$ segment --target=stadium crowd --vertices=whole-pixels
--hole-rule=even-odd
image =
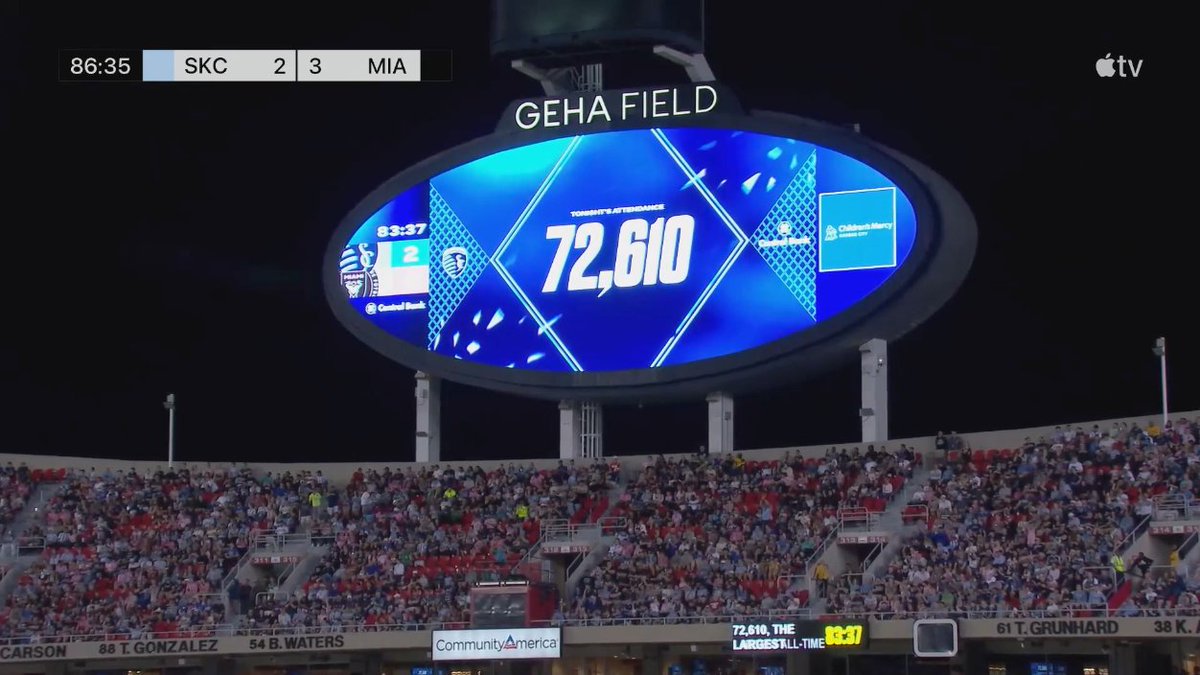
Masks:
[[[0,616],[0,636],[17,637],[107,633],[136,636],[209,630],[226,620],[222,581],[248,548],[252,531],[283,533],[295,531],[302,519],[312,517],[305,498],[326,486],[321,475],[255,476],[245,468],[220,471],[174,471],[143,475],[130,471],[106,472],[78,470],[64,476],[59,492],[41,509],[41,520],[26,538],[42,539],[45,546],[42,558],[27,569],[6,600],[7,612]]]
[[[0,533],[5,533],[9,525],[15,517],[25,506],[34,486],[28,467],[22,466],[14,466],[11,463],[0,469]]]
[[[1141,615],[1156,616],[1165,615],[1169,611],[1175,615],[1190,616],[1200,616],[1200,570],[1191,570],[1176,559],[1172,564],[1144,570],[1133,579],[1133,588],[1125,601],[1116,609],[1119,616],[1137,616]],[[1173,557],[1177,557],[1177,553],[1173,553]]]
[[[881,511],[912,475],[919,458],[907,447],[894,453],[869,447],[865,452],[830,450],[822,459],[787,456],[779,461],[746,461],[741,455],[719,458],[703,456],[678,459],[659,458],[646,464],[635,482],[623,493],[617,513],[627,518],[605,560],[582,579],[567,617],[577,620],[606,620],[647,617],[672,621],[687,616],[743,615],[772,610],[798,610],[808,602],[806,567],[837,523],[839,507],[854,506]]]
[[[910,449],[831,450],[822,457],[756,461],[737,456],[656,457],[635,471],[616,504],[608,504],[613,487],[623,482],[621,462],[561,463],[551,470],[512,464],[497,469],[429,467],[357,471],[345,486],[335,486],[319,472],[256,475],[246,468],[139,473],[76,470],[55,475],[56,493],[40,510],[23,539],[45,543],[41,559],[23,572],[0,617],[0,638],[28,640],[101,633],[128,636],[203,633],[234,619],[247,628],[333,629],[360,624],[464,624],[468,618],[468,592],[474,581],[509,572],[524,559],[547,521],[596,522],[602,517],[615,540],[600,563],[585,574],[556,617],[587,622],[647,618],[661,620],[797,611],[807,605],[813,562],[846,512],[882,512],[897,495],[905,494],[919,525],[878,576],[846,575],[828,584],[823,611],[898,618],[945,611],[965,616],[1079,613],[1110,607],[1119,612],[1200,611],[1200,578],[1174,561],[1169,571],[1113,562],[1162,494],[1194,501],[1200,494],[1200,457],[1196,423],[1182,422],[1164,427],[1119,425],[1109,430],[1066,428],[1015,449],[973,452],[952,435],[937,444],[946,451],[924,485],[908,486],[924,459]],[[299,533],[328,548],[301,581],[278,579],[296,590],[247,593],[230,574],[255,541]],[[0,471],[0,520],[8,525],[38,482],[26,470],[10,467]]]
[[[1123,604],[1133,591],[1120,555],[1136,529],[1153,513],[1153,497],[1164,494],[1196,495],[1200,456],[1195,444],[1196,424],[1183,422],[1162,429],[1153,424],[1141,427],[1122,424],[1108,430],[1059,428],[1051,438],[1027,442],[1019,449],[979,453],[951,451],[926,484],[914,491],[909,505],[927,508],[928,526],[915,533],[877,579],[869,575],[845,575],[828,600],[829,611],[898,618],[950,612],[967,616],[1084,614]]]
[[[608,490],[618,477],[603,461],[582,465],[561,462],[554,470],[512,465],[489,471],[476,468],[458,470],[438,467],[356,472],[345,490],[345,501],[330,509],[333,517],[313,532],[330,544],[330,550],[304,585],[289,597],[263,597],[247,616],[248,627],[283,626],[330,627],[360,624],[460,624],[467,620],[469,590],[473,581],[508,572],[539,538],[539,524],[547,520],[594,521],[608,508]]]

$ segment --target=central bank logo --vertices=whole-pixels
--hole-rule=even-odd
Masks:
[[[831,225],[826,228],[824,240],[827,242],[836,241],[838,238],[838,233],[836,229]]]
[[[444,271],[451,279],[455,279],[462,275],[467,266],[468,260],[468,252],[464,247],[456,246],[445,248],[442,254],[441,260],[441,264]]]
[[[376,303],[370,302],[365,305],[365,312],[369,315],[373,315],[377,313],[378,309]]]

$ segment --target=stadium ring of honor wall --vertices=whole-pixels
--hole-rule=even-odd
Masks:
[[[604,92],[563,99],[536,99],[512,104],[496,132],[430,158],[388,180],[351,211],[335,231],[324,261],[324,289],[335,316],[362,342],[403,365],[465,384],[544,399],[647,400],[694,397],[718,390],[737,393],[798,377],[846,357],[871,338],[895,339],[927,318],[954,294],[972,264],[977,236],[974,218],[962,197],[934,171],[849,129],[784,114],[742,111],[728,91],[716,84],[694,84],[670,89]]]

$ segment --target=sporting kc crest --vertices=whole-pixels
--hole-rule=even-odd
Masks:
[[[465,271],[468,261],[468,254],[466,248],[459,246],[453,246],[445,249],[442,254],[441,261],[442,267],[445,273],[452,279],[456,279]]]

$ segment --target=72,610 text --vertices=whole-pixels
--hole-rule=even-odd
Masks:
[[[578,225],[555,225],[547,227],[546,240],[558,240],[558,246],[543,286],[542,293],[557,292],[571,249],[584,250],[570,269],[567,284],[567,291],[600,291],[598,298],[613,288],[628,288],[661,284],[680,284],[686,280],[689,272],[695,225],[695,219],[689,215],[677,215],[669,218],[659,218],[650,223],[641,217],[623,221],[618,234],[614,267],[589,274],[589,269],[601,250],[605,235],[604,225],[599,222],[589,222]]]

